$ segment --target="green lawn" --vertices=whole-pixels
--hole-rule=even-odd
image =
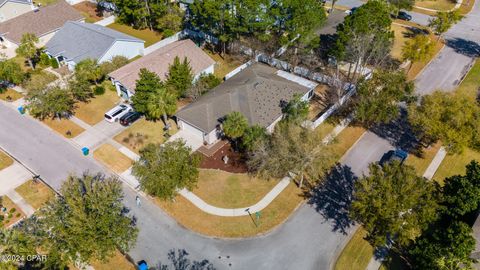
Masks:
[[[475,100],[480,89],[480,61],[478,60],[477,60],[474,65],[456,91],[459,94],[464,95],[474,100]]]
[[[45,6],[53,4],[58,2],[60,0],[34,0],[33,3],[36,4],[41,4],[41,6]]]
[[[335,270],[365,270],[374,253],[374,248],[363,238],[366,236],[366,232],[361,226],[354,234],[349,242],[345,247],[338,258],[335,266]]]
[[[433,159],[441,146],[441,142],[440,144],[439,142],[427,148],[424,148],[421,156],[417,156],[412,154],[409,155],[406,161],[406,164],[414,167],[418,175],[423,175]]]
[[[480,163],[480,153],[476,151],[466,148],[462,154],[447,155],[436,172],[434,176],[435,180],[442,184],[445,178],[451,176],[465,173],[465,166],[472,160],[476,160]]]
[[[161,33],[147,29],[140,30],[132,28],[131,26],[121,24],[117,23],[112,23],[114,24],[107,25],[107,27],[137,38],[141,39],[145,41],[145,47],[147,47],[161,40],[162,40],[163,37]]]
[[[87,103],[79,103],[77,108],[75,112],[75,116],[82,120],[90,125],[94,125],[104,119],[104,114],[109,110],[119,103],[120,99],[115,91],[107,91],[103,95],[99,95],[92,99]]]

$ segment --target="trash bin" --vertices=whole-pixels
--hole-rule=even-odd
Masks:
[[[81,149],[84,156],[87,156],[89,153],[89,148],[85,147],[84,147]]]
[[[140,270],[148,270],[148,266],[146,262],[145,261],[141,261],[140,263],[139,261],[138,268]]]
[[[20,106],[16,109],[18,110],[20,114],[25,114],[25,108],[22,106]]]

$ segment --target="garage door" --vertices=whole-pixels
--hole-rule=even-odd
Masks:
[[[190,135],[203,142],[203,132],[200,130],[182,121],[182,126],[184,131],[188,133]]]

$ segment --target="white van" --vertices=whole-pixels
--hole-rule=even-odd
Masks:
[[[116,122],[124,115],[129,112],[133,110],[129,105],[123,104],[121,104],[116,106],[107,112],[104,116],[106,121],[111,123]]]

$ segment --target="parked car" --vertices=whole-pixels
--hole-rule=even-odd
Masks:
[[[396,18],[401,20],[410,21],[412,20],[412,16],[406,12],[404,11],[400,11],[396,17]]]
[[[133,111],[131,111],[127,113],[120,118],[119,123],[124,126],[128,126],[135,122],[136,121],[141,117],[141,114],[137,112]]]
[[[394,161],[398,161],[401,165],[407,159],[408,155],[409,154],[405,151],[400,149],[395,149],[397,150],[392,150],[385,154],[382,158],[380,162],[381,167],[382,166],[386,164],[390,163]]]
[[[129,105],[123,104],[121,104],[116,106],[107,112],[104,116],[106,121],[111,122],[117,122],[122,116],[131,111],[132,111],[132,109]]]
[[[358,8],[358,7],[354,7],[349,10],[347,10],[344,12],[348,15],[350,15],[353,14]]]

